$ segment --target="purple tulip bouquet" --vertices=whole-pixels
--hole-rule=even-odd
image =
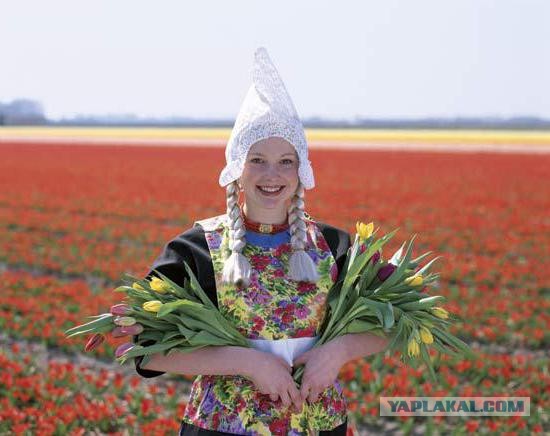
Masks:
[[[430,251],[412,260],[412,249],[414,236],[408,244],[404,243],[387,262],[382,258],[382,247],[395,235],[397,229],[376,240],[373,223],[357,223],[357,231],[354,242],[350,248],[342,276],[329,292],[327,312],[320,331],[320,337],[314,346],[319,346],[343,334],[369,332],[391,338],[387,351],[398,352],[403,361],[412,363],[420,358],[426,365],[433,379],[436,378],[428,347],[432,347],[440,353],[465,355],[471,353],[468,345],[447,331],[451,321],[449,313],[438,304],[445,299],[441,296],[430,296],[424,292],[424,287],[433,285],[440,274],[428,272],[437,257],[420,267],[421,262],[429,256]],[[299,383],[303,374],[304,367],[300,367],[294,373],[294,379]]]

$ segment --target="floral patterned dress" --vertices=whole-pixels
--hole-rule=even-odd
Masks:
[[[314,221],[306,219],[307,235],[306,251],[316,263],[320,277],[317,284],[293,281],[287,278],[288,262],[291,253],[290,238],[288,231],[272,235],[262,235],[247,231],[247,244],[243,250],[252,267],[251,284],[242,291],[231,285],[223,284],[221,279],[224,261],[230,254],[228,246],[228,227],[225,221],[225,214],[196,223],[203,227],[213,263],[216,280],[218,306],[221,313],[233,322],[243,335],[251,339],[273,340],[295,338],[307,338],[316,336],[325,314],[325,305],[328,292],[337,277],[337,267],[328,245]],[[257,391],[252,381],[242,376],[224,376],[198,375],[192,386],[189,402],[182,421],[206,429],[230,433],[252,435],[309,435],[316,431],[331,430],[346,421],[346,404],[340,384],[336,381],[323,392],[314,404],[305,403],[301,412],[297,413],[290,407],[284,407],[280,399],[272,401],[269,396]]]

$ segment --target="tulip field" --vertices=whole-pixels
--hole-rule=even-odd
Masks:
[[[450,330],[473,347],[476,358],[433,357],[439,381],[432,381],[422,364],[408,368],[393,356],[383,354],[347,363],[341,370],[353,433],[360,434],[401,432],[405,434],[529,434],[550,432],[550,154],[467,152],[333,150],[315,149],[310,151],[317,187],[306,193],[306,210],[316,219],[354,232],[356,221],[372,222],[384,233],[400,228],[383,252],[391,254],[416,233],[414,254],[430,251],[441,257],[432,269],[442,274],[436,292],[448,299],[442,306],[462,319]],[[225,212],[225,193],[216,180],[225,162],[222,148],[24,143],[4,141],[0,143],[0,273],[3,285],[0,306],[0,435],[169,434],[176,434],[186,405],[191,377],[168,375],[146,380],[135,373],[133,366],[114,363],[114,348],[127,340],[110,338],[97,350],[84,354],[84,338],[64,339],[63,331],[119,302],[120,295],[113,292],[124,272],[142,277],[167,241],[199,220]],[[530,396],[530,417],[379,417],[379,396]]]

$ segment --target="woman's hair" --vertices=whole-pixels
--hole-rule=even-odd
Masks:
[[[231,254],[224,264],[222,279],[225,283],[232,283],[238,287],[247,287],[250,282],[251,265],[241,252],[246,244],[245,235],[246,231],[238,202],[238,182],[231,182],[226,189],[228,223],[230,228],[229,233],[229,247]],[[317,282],[319,277],[316,266],[312,259],[305,251],[307,239],[304,209],[304,187],[300,182],[295,194],[292,199],[288,212],[288,219],[290,227],[292,254],[289,260],[289,278],[296,281]]]
[[[289,260],[289,276],[292,280],[312,282],[317,282],[319,278],[316,266],[312,259],[305,251],[306,242],[307,242],[305,217],[304,210],[304,189],[303,184],[299,183],[295,194],[292,199],[288,212],[288,219],[290,227],[291,240],[291,244],[293,252]]]
[[[229,247],[231,254],[224,264],[222,279],[224,283],[232,283],[240,288],[244,288],[248,286],[250,282],[251,265],[242,253],[243,248],[246,244],[245,235],[245,227],[242,219],[238,202],[238,184],[236,181],[229,184],[226,189],[227,208],[227,212],[229,228]]]

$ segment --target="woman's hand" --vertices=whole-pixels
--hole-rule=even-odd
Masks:
[[[270,353],[254,350],[255,351],[251,356],[247,363],[247,369],[244,375],[252,380],[258,391],[263,394],[269,395],[272,401],[276,401],[280,398],[285,407],[290,407],[293,402],[300,410],[303,403],[301,399],[300,393],[292,377],[292,367],[282,358]]]
[[[305,364],[300,394],[303,401],[307,399],[310,404],[316,401],[321,393],[336,380],[341,367],[347,362],[353,360],[383,351],[389,343],[388,337],[381,337],[369,332],[364,333],[346,334],[338,337],[321,346],[313,348],[297,357],[293,363],[295,367]]]
[[[337,340],[333,340],[323,345],[313,348],[297,357],[293,363],[295,367],[305,365],[301,386],[300,394],[302,401],[308,401],[311,405],[317,400],[319,396],[325,389],[333,384],[337,377],[341,368],[345,362],[343,348],[343,344]]]

